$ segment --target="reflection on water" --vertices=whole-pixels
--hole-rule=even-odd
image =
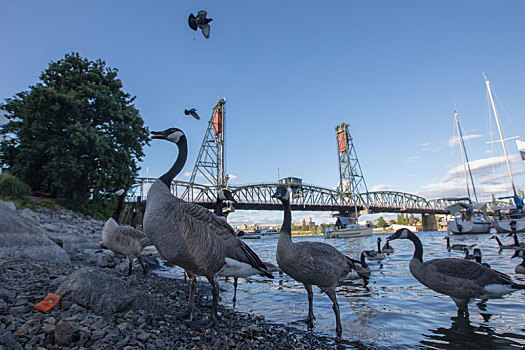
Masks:
[[[413,244],[405,239],[390,243],[396,250],[380,263],[373,261],[369,262],[372,274],[367,287],[360,281],[350,281],[337,288],[345,342],[349,347],[392,348],[480,349],[521,348],[525,345],[525,318],[524,291],[519,291],[498,300],[493,299],[478,305],[479,299],[469,305],[470,323],[463,319],[451,318],[457,314],[457,308],[449,297],[436,293],[422,285],[409,273],[408,265],[413,253]],[[269,321],[288,324],[306,317],[308,310],[307,293],[303,286],[287,276],[276,274],[274,280],[259,276],[245,280],[239,279],[236,308],[240,311],[264,316]],[[495,240],[489,240],[491,234],[451,236],[451,243],[461,243],[474,244],[482,250],[483,260],[497,270],[508,274],[519,283],[525,283],[524,276],[515,275],[514,268],[520,261],[509,260],[513,252],[507,250],[500,253]],[[314,286],[314,311],[315,315],[314,332],[320,336],[332,338],[335,334],[335,320],[330,299]],[[306,240],[327,242],[351,257],[357,258],[363,249],[376,249],[376,237],[386,238],[386,234],[368,237],[326,240],[322,237],[293,237],[294,241]],[[445,231],[417,233],[424,245],[424,260],[449,257],[464,257],[463,251],[446,251]],[[275,264],[276,239],[245,240],[247,244],[265,261]],[[233,307],[233,280],[220,280],[222,303]],[[182,279],[182,269],[171,268],[171,272]],[[307,329],[305,324],[293,324],[297,327]],[[504,244],[507,238],[502,236]]]

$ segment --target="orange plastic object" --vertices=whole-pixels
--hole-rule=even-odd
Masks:
[[[52,309],[58,302],[60,298],[60,296],[56,294],[50,293],[48,293],[44,300],[43,300],[34,306],[37,309],[45,313]]]

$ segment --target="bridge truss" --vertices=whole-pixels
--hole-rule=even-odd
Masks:
[[[357,157],[347,124],[340,124],[336,129],[339,157],[340,183],[337,189],[330,189],[302,183],[292,188],[292,210],[317,211],[329,211],[336,212],[340,215],[349,216],[357,210],[360,214],[367,213],[394,212],[430,214],[445,213],[446,207],[451,204],[445,199],[428,201],[422,197],[407,193],[392,191],[384,191],[368,192]],[[228,176],[224,173],[225,109],[226,99],[220,99],[213,109],[201,148],[189,182],[175,180],[172,184],[172,191],[174,195],[186,201],[200,204],[207,208],[214,209],[218,191],[228,188],[233,194],[237,202],[234,209],[245,210],[282,210],[282,204],[271,197],[278,183],[268,183],[234,186],[228,185]],[[135,200],[146,199],[149,187],[156,179],[148,178],[138,178],[136,187],[130,199]],[[205,179],[205,184],[194,183],[197,177]]]

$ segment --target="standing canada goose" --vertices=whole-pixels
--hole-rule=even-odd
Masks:
[[[482,262],[482,257],[481,250],[478,248],[474,248],[473,252],[473,256],[474,256],[476,262],[483,265],[484,266],[488,268],[491,268],[489,264],[484,262]]]
[[[463,244],[455,244],[451,245],[450,242],[450,238],[451,237],[447,236],[443,239],[446,239],[447,243],[447,249],[448,251],[453,250],[459,250],[463,251],[465,247],[466,248],[470,249],[474,247],[476,244],[469,245]]]
[[[518,274],[525,274],[525,250],[516,250],[511,258],[520,257],[523,259],[522,262],[515,267],[515,273]]]
[[[470,253],[468,248],[464,248],[463,250],[465,254],[464,259],[469,260],[474,260],[475,258],[475,256],[471,254]]]
[[[276,254],[276,259],[279,266],[283,271],[295,280],[302,283],[307,291],[309,307],[308,316],[303,322],[307,323],[309,326],[313,326],[314,315],[313,310],[313,295],[312,286],[316,285],[332,300],[336,321],[336,339],[340,339],[342,334],[342,328],[339,307],[336,297],[335,289],[339,282],[343,280],[355,266],[351,259],[332,246],[328,244],[320,242],[311,242],[305,241],[294,243],[291,238],[291,215],[290,194],[286,186],[279,185],[272,197],[278,199],[283,203],[284,211],[284,216],[277,247]]]
[[[178,145],[179,153],[172,167],[154,183],[149,190],[144,218],[144,230],[163,258],[170,263],[182,267],[190,277],[190,288],[187,306],[184,313],[177,315],[178,317],[192,319],[196,276],[204,276],[212,286],[213,299],[211,320],[208,324],[199,326],[207,326],[217,321],[217,310],[219,294],[219,288],[216,278],[219,272],[237,268],[241,264],[247,261],[264,271],[266,267],[254,253],[239,239],[235,237],[234,230],[228,223],[198,204],[190,203],[176,197],[170,192],[170,185],[177,174],[183,169],[187,156],[187,139],[182,130],[175,128],[170,128],[160,132],[152,131],[152,139],[165,139]]]
[[[382,252],[386,254],[394,253],[394,248],[390,246],[389,241],[387,241],[385,245],[382,248]]]
[[[102,245],[107,248],[118,254],[125,255],[129,260],[129,268],[128,272],[131,276],[133,262],[134,258],[138,258],[145,274],[147,270],[141,258],[141,254],[145,246],[149,244],[149,241],[144,233],[130,226],[119,226],[118,221],[126,194],[125,190],[121,189],[115,192],[119,197],[117,207],[112,216],[108,219],[104,225],[102,233]]]
[[[499,251],[506,249],[513,249],[515,248],[514,244],[508,244],[506,245],[502,244],[502,243],[499,237],[495,235],[494,235],[489,238],[491,239],[495,239],[497,242],[499,247]]]
[[[407,229],[400,229],[386,239],[388,240],[403,239],[408,239],[413,242],[415,249],[414,254],[409,264],[409,269],[412,275],[421,283],[436,292],[450,296],[456,304],[458,308],[458,316],[468,317],[468,303],[471,299],[478,298],[485,299],[500,298],[504,295],[521,289],[525,289],[525,285],[521,285],[513,282],[509,276],[469,260],[453,258],[435,259],[423,262],[423,247],[421,242],[415,234]]]
[[[370,260],[373,260],[380,261],[385,259],[386,258],[385,254],[382,253],[380,243],[381,245],[381,239],[380,236],[377,240],[377,251],[373,250],[366,250],[362,252],[366,255],[364,256]]]
[[[515,249],[525,249],[525,243],[521,242],[521,244],[518,239],[517,234],[516,232],[511,232],[506,236],[513,236],[514,240],[513,247]]]
[[[228,256],[236,256],[238,260],[233,260],[229,262],[227,257],[227,265],[216,275],[226,277],[234,277],[234,290],[233,303],[236,304],[236,294],[238,283],[238,278],[241,277],[245,278],[257,274],[274,279],[268,268],[271,264],[263,262],[264,270],[258,263],[261,259],[249,247],[249,246],[236,237],[237,243],[226,245],[226,249],[233,250],[226,255]],[[219,192],[216,203],[215,214],[226,221],[226,217],[222,210],[222,205],[224,201],[229,201],[236,203],[230,190],[224,189]],[[241,253],[249,252],[249,254],[240,254],[234,251],[242,247]],[[252,258],[257,256],[257,259]]]

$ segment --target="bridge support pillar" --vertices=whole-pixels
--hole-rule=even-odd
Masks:
[[[433,214],[422,214],[422,230],[425,231],[437,231],[438,229],[437,225],[436,216]]]

